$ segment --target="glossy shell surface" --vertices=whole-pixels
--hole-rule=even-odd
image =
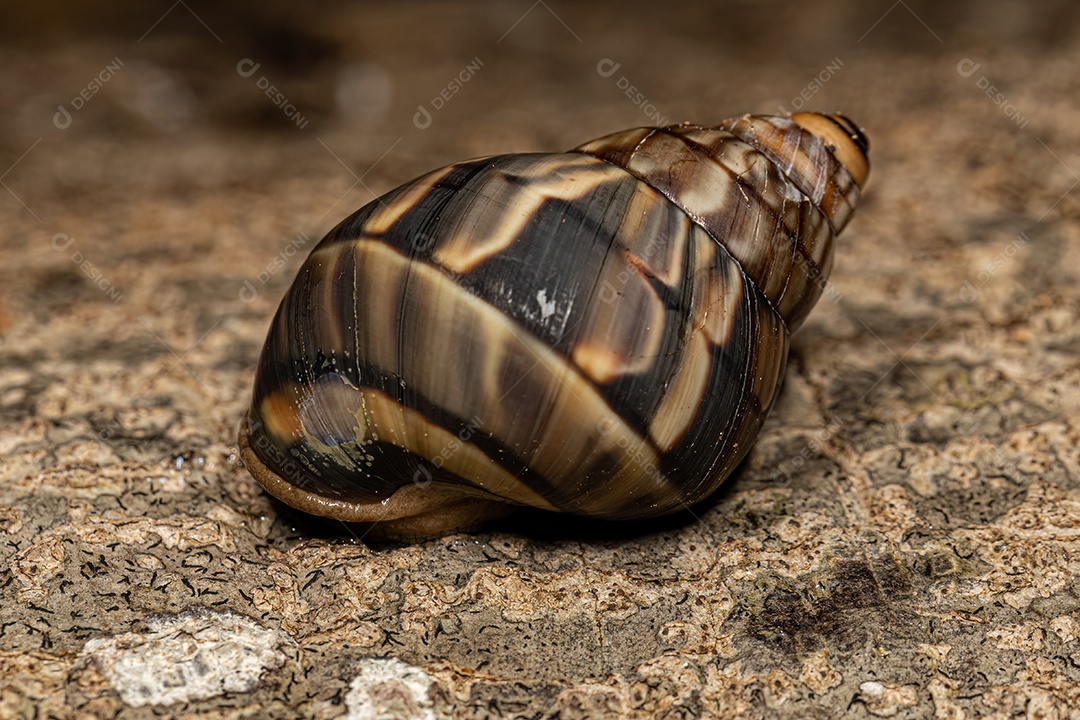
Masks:
[[[842,117],[804,113],[792,117],[742,116],[709,128],[691,125],[629,130],[589,142],[567,153],[502,155],[448,165],[395,189],[348,217],[313,250],[278,309],[259,364],[253,401],[241,434],[242,454],[253,475],[273,494],[308,512],[355,521],[398,521],[404,532],[420,517],[416,532],[459,526],[506,503],[612,519],[651,517],[681,509],[711,493],[746,455],[779,391],[791,334],[817,301],[832,264],[834,239],[851,217],[867,174],[866,139],[854,124]]]

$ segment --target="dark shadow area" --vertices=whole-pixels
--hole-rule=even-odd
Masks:
[[[652,535],[674,532],[694,525],[717,505],[740,490],[739,481],[745,461],[720,488],[707,498],[683,510],[659,517],[636,520],[609,520],[551,512],[523,507],[504,518],[459,531],[481,539],[493,532],[506,533],[538,542],[557,543],[576,541],[587,543],[607,543],[640,542]],[[274,530],[268,541],[290,543],[306,540],[320,540],[349,543],[361,542],[375,549],[396,547],[426,542],[439,538],[422,538],[415,540],[390,540],[370,537],[367,524],[349,523],[308,514],[291,507],[274,497],[268,496],[276,511]]]

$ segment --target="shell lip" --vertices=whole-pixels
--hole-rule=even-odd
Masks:
[[[301,488],[287,481],[265,464],[255,451],[249,439],[249,422],[246,416],[242,421],[238,437],[239,452],[247,470],[268,493],[288,505],[309,514],[346,522],[365,523],[373,526],[363,535],[373,539],[416,540],[437,536],[453,530],[465,530],[513,512],[517,507],[515,503],[488,495],[480,496],[466,489],[436,481],[424,486],[413,484],[402,486],[384,501],[362,502],[331,498]]]

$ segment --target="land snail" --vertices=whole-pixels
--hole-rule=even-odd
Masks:
[[[474,526],[523,506],[606,519],[636,519],[672,513],[709,496],[744,458],[778,395],[792,332],[802,323],[821,293],[832,266],[834,238],[848,223],[868,174],[868,142],[858,126],[840,114],[799,113],[788,117],[745,115],[708,127],[687,124],[626,130],[557,154],[509,154],[456,163],[406,183],[360,209],[332,230],[311,253],[277,310],[258,366],[252,405],[241,425],[240,452],[249,471],[269,493],[306,513],[368,524],[382,537],[425,537]]]

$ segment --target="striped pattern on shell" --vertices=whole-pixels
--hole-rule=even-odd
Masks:
[[[690,125],[628,130],[587,143],[567,153],[503,155],[453,164],[409,182],[362,208],[329,233],[311,253],[277,311],[259,365],[252,405],[241,433],[242,456],[252,473],[271,493],[302,510],[339,519],[383,523],[384,535],[425,535],[472,524],[516,504],[611,519],[641,518],[675,511],[708,496],[745,456],[778,394],[792,332],[812,309],[832,266],[834,238],[850,219],[868,170],[865,137],[846,117],[803,113],[791,117],[742,116],[709,128]]]

